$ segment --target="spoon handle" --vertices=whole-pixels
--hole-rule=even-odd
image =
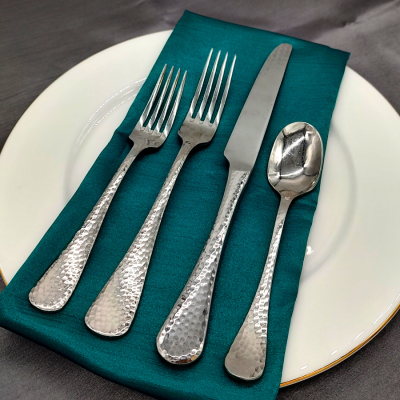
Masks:
[[[254,380],[259,378],[263,373],[266,359],[268,316],[270,297],[274,270],[282,233],[286,217],[292,198],[282,196],[279,207],[268,254],[266,262],[258,288],[249,311],[225,359],[225,366],[229,373],[238,378],[245,380]]]
[[[188,281],[168,317],[164,323],[157,337],[157,348],[161,356],[167,361],[173,364],[187,364],[193,362],[201,355],[206,337],[214,284],[219,262],[225,239],[236,205],[250,175],[249,171],[230,170],[223,198],[213,227],[206,244],[194,269]]]
[[[63,308],[70,298],[76,287],[86,264],[101,227],[102,223],[114,196],[129,168],[132,163],[143,148],[134,146],[123,161],[96,204],[85,220],[82,227],[78,230],[69,244],[52,265],[48,269],[36,285],[30,292],[29,299],[32,305],[41,310],[49,312],[57,311]]]

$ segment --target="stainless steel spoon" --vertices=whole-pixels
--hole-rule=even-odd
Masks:
[[[281,195],[281,199],[266,262],[257,291],[250,309],[225,359],[225,367],[231,375],[244,380],[254,380],[260,378],[263,373],[266,359],[268,316],[270,298],[273,275],[281,237],[285,220],[290,204],[296,197],[312,190],[318,182],[322,168],[323,150],[322,140],[317,130],[309,124],[302,122],[295,122],[285,127],[276,138],[269,160],[267,173],[269,182],[276,191]]]

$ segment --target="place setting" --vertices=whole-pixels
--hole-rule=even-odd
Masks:
[[[400,304],[400,292],[390,272],[395,256],[389,231],[383,238],[378,223],[385,215],[371,215],[371,207],[378,207],[371,193],[371,177],[380,176],[393,164],[395,149],[389,150],[377,166],[370,163],[370,151],[383,151],[384,144],[375,137],[377,126],[400,125],[398,115],[375,89],[345,65],[350,54],[318,44],[185,12],[173,31],[162,32],[125,42],[92,56],[62,76],[35,101],[19,121],[0,156],[0,189],[8,193],[0,202],[4,225],[0,230],[0,239],[5,245],[0,255],[2,275],[8,286],[0,295],[0,325],[51,349],[103,377],[158,398],[275,399],[280,388],[311,377],[343,361],[373,338],[395,314]],[[386,263],[378,274],[376,261],[384,250]],[[367,254],[364,249],[372,243],[380,244]],[[392,218],[400,220],[400,214],[386,211]],[[21,239],[21,228],[30,227]]]

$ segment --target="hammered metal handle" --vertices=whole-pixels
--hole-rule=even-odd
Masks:
[[[157,348],[161,356],[167,361],[174,364],[186,364],[195,361],[202,353],[207,331],[210,310],[215,279],[222,250],[227,231],[238,200],[250,174],[250,171],[230,171],[223,199],[214,225],[207,242],[193,271],[186,285],[159,333],[157,339]]]
[[[282,197],[280,204],[267,259],[257,291],[247,316],[231,346],[229,351],[225,359],[225,367],[231,375],[244,380],[254,380],[259,378],[263,374],[266,360],[268,316],[271,290],[274,270],[283,228],[287,212],[293,198],[288,198]]]
[[[92,331],[104,336],[116,337],[125,334],[129,329],[135,316],[142,292],[147,272],[160,224],[171,193],[177,178],[188,155],[194,146],[188,142],[184,142],[177,156],[154,204],[140,230],[125,256],[88,311],[85,318],[85,323]]]
[[[66,248],[60,255],[56,261],[52,264],[29,294],[29,299],[32,305],[41,310],[52,312],[57,311],[63,308],[70,298],[80,278],[106,214],[113,198],[128,169],[136,157],[142,149],[134,146],[128,154],[120,166],[100,198],[90,213],[85,220],[83,225],[73,238]]]

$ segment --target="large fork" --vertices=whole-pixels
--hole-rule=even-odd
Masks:
[[[85,220],[83,225],[77,232],[66,248],[45,273],[34,288],[30,291],[29,298],[32,305],[41,310],[52,312],[60,310],[69,300],[77,285],[90,254],[105,216],[116,192],[127,171],[139,153],[148,148],[158,148],[164,143],[172,127],[181,98],[186,78],[186,71],[183,77],[179,89],[172,107],[169,109],[180,75],[180,69],[177,73],[165,102],[164,101],[171,79],[174,67],[169,72],[166,82],[156,103],[157,95],[162,85],[167,67],[165,64],[147,104],[138,122],[129,137],[134,143],[132,148],[120,166],[95,206]],[[164,129],[161,128],[166,118],[167,120]],[[154,129],[152,128],[158,117],[158,121]],[[151,117],[146,125],[146,119]]]
[[[85,318],[86,325],[93,331],[101,335],[114,337],[123,335],[129,330],[137,310],[155,242],[164,211],[177,178],[187,157],[194,147],[211,141],[218,127],[225,104],[228,93],[236,57],[233,60],[225,85],[218,110],[213,121],[212,119],[224,74],[228,53],[225,55],[211,99],[207,114],[203,121],[202,118],[207,106],[220,55],[220,51],[216,57],[197,115],[195,112],[212,54],[211,50],[201,76],[188,113],[178,133],[182,139],[181,148],[154,204],[140,230],[125,256],[88,311]]]

